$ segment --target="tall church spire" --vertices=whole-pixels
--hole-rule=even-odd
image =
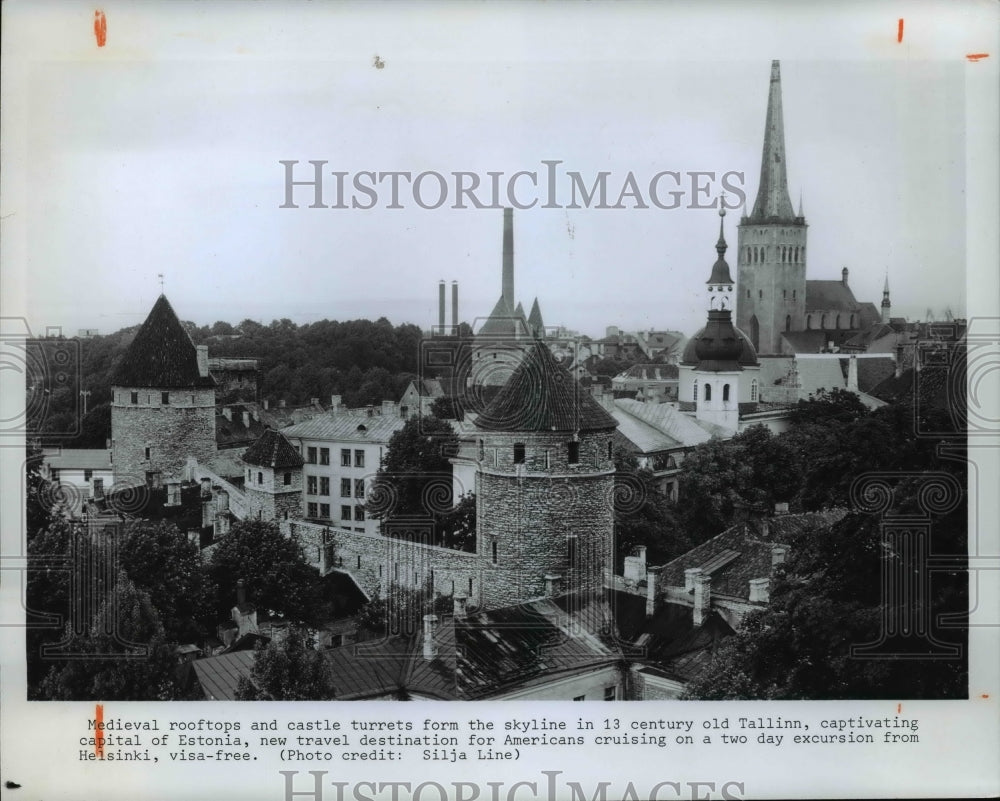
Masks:
[[[779,60],[772,61],[769,93],[766,117],[760,180],[758,191],[751,218],[755,222],[767,221],[770,217],[781,220],[793,220],[795,216],[788,192],[785,153]]]
[[[888,324],[891,318],[891,306],[889,285],[887,271],[886,273],[881,304],[881,322]]]

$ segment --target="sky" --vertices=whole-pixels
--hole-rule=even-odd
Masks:
[[[578,171],[588,185],[606,170],[611,204],[631,171],[651,208],[542,208],[544,191],[537,207],[515,211],[515,291],[527,310],[537,295],[546,322],[599,337],[606,328],[698,330],[705,318],[704,285],[714,259],[719,217],[691,192],[689,172],[715,172],[708,194],[718,196],[722,173],[737,172],[750,207],[757,189],[771,58],[780,58],[790,196],[808,218],[808,277],[836,279],[846,265],[857,299],[878,304],[888,274],[895,314],[923,319],[925,312],[966,314],[966,60],[941,57],[923,41],[932,33],[914,16],[899,44],[894,12],[863,13],[826,26],[807,12],[749,14],[730,5],[724,21],[689,6],[602,5],[588,18],[560,3],[495,6],[422,4],[405,7],[310,4],[284,15],[266,4],[247,14],[226,5],[180,3],[169,7],[106,4],[107,44],[96,48],[90,11],[52,4],[49,23],[64,43],[57,52],[41,48],[26,64],[23,254],[25,313],[32,327],[95,328],[105,334],[143,321],[162,286],[181,318],[197,322],[379,318],[428,326],[436,323],[438,280],[459,281],[461,319],[472,322],[489,314],[500,292],[502,211],[453,207],[454,187],[440,209],[421,209],[404,183],[400,209],[391,209],[384,182],[374,209],[309,208],[312,189],[295,189],[298,208],[279,208],[285,202],[285,160],[298,160],[297,180],[311,175],[310,160],[324,160],[329,191],[333,172],[435,171],[442,174],[535,171],[545,183],[543,160],[559,160],[561,205],[568,204],[569,171]],[[648,200],[648,180],[660,171],[680,172],[685,193],[678,209],[658,209]],[[734,276],[737,209],[724,220]],[[802,37],[818,26],[828,28],[823,44]]]

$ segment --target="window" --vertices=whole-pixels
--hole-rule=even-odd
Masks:
[[[317,447],[307,447],[307,462],[311,464],[317,464]]]
[[[750,289],[747,289],[746,292],[746,297],[749,299],[751,297],[751,293]]]
[[[693,399],[696,403],[698,399],[698,381],[696,378],[693,385]]]
[[[307,476],[307,494],[313,495],[317,494],[318,486],[318,481],[316,476]]]
[[[783,289],[783,300],[787,300],[787,289]]]
[[[161,405],[169,405],[170,403],[169,392],[161,392]]]
[[[365,512],[363,506],[354,506],[354,520],[360,522],[365,520]]]
[[[544,465],[547,470],[551,468],[551,455],[549,450],[544,450]]]
[[[330,481],[329,477],[320,477],[320,490],[319,494],[325,496],[330,496]]]
[[[290,472],[285,472],[283,476],[283,485],[287,486],[291,485],[292,481],[292,476]]]
[[[498,545],[495,539],[492,543],[492,562],[497,565],[498,559]]]
[[[319,505],[319,514],[321,518],[328,519],[330,518],[330,505],[325,503]]]
[[[575,535],[568,535],[567,540],[567,560],[570,565],[575,564],[577,554],[576,550],[577,540]]]
[[[342,478],[340,485],[340,496],[346,498],[351,497],[351,480],[348,478]]]
[[[360,570],[361,566],[361,554],[357,555],[356,568]]]
[[[617,690],[616,686],[612,686],[604,688],[604,701],[613,701],[617,700]]]
[[[148,446],[144,448],[144,456],[145,460],[150,460],[151,456],[151,448]]]
[[[263,475],[262,471],[258,471],[257,476],[257,481],[258,485],[262,485],[263,483]]]
[[[569,464],[577,464],[579,461],[579,449],[580,447],[579,442],[573,441],[568,443],[568,456],[567,460]]]
[[[341,520],[350,520],[352,516],[351,511],[351,506],[347,505],[341,505]]]
[[[751,382],[750,394],[750,398],[751,402],[757,402],[758,383],[756,379]]]
[[[131,404],[136,405],[138,404],[138,392],[133,390],[130,394],[130,398]]]
[[[365,498],[365,488],[364,479],[356,479],[354,482],[354,494],[355,498]]]
[[[515,443],[513,447],[513,460],[515,464],[523,464],[525,461],[525,443]]]
[[[705,401],[711,401],[711,395],[712,395],[711,391],[712,387],[711,384],[706,384],[704,390],[704,397]]]
[[[478,461],[485,461],[485,451],[484,440],[480,439],[478,441]]]
[[[791,328],[791,317],[790,315],[786,315],[785,326],[785,330],[790,332]]]
[[[613,460],[613,441],[609,438],[607,445],[607,456],[608,460]]]
[[[341,466],[346,467],[351,466],[351,453],[350,449],[341,449]]]
[[[730,385],[726,383],[723,387],[723,402],[728,402],[730,398]]]
[[[794,300],[796,299],[797,291],[798,290],[793,290],[792,293],[792,299]]]
[[[307,504],[307,516],[311,518],[316,518],[318,515],[318,508],[316,503],[311,502]]]
[[[760,290],[758,292],[759,299],[763,299],[763,292],[764,291]]]
[[[361,468],[365,467],[365,455],[364,451],[360,449],[356,449],[354,452],[354,466]]]
[[[50,473],[50,480],[53,482],[59,482],[59,476],[60,472],[58,468],[51,468]]]
[[[320,464],[325,465],[330,465],[330,448],[320,448]]]
[[[93,474],[93,469],[84,469],[83,473],[85,473],[83,477],[85,482],[91,482]]]

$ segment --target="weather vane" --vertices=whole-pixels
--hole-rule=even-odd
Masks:
[[[160,285],[161,292],[161,296],[163,294],[164,282],[164,277],[163,273],[158,273],[158,277]]]

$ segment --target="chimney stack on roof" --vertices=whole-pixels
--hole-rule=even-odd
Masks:
[[[205,378],[209,377],[208,360],[208,345],[196,345],[197,357],[197,364],[200,377]]]
[[[852,354],[849,358],[847,384],[847,390],[855,393],[859,393],[858,376],[858,363],[857,356]]]
[[[446,289],[445,282],[442,278],[439,283],[439,327],[438,334],[443,335],[445,331],[446,309]]]
[[[454,619],[465,619],[467,616],[467,609],[468,597],[463,593],[458,593],[453,596],[453,601],[454,605],[453,610]]]
[[[842,283],[845,287],[848,286],[848,282],[849,270],[845,265],[842,270]]]
[[[773,568],[785,562],[787,554],[788,548],[782,545],[774,545],[772,548],[772,568]]]
[[[562,576],[555,574],[547,574],[544,576],[545,596],[550,597],[556,596],[560,594]]]
[[[243,578],[237,580],[237,606],[241,607],[246,604],[246,595],[245,582]]]
[[[423,616],[423,658],[428,661],[434,660],[437,656],[436,628],[437,628],[438,617],[433,614],[428,614]]]
[[[459,333],[458,310],[458,282],[454,280],[452,282],[452,334],[457,337]]]
[[[696,627],[703,624],[707,618],[710,610],[711,600],[711,576],[699,568],[692,573],[693,589],[693,622]]]

